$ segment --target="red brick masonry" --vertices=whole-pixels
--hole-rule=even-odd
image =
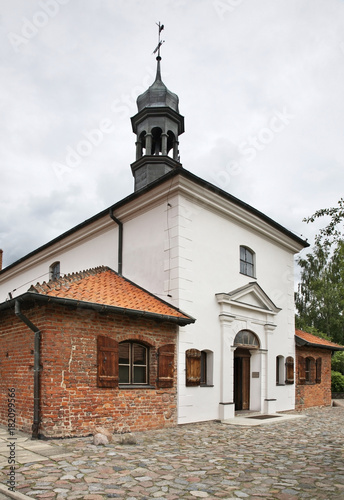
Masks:
[[[40,434],[47,436],[82,436],[90,434],[95,426],[107,427],[115,432],[124,432],[158,428],[175,425],[176,421],[176,366],[174,372],[174,387],[161,389],[156,387],[157,369],[157,351],[159,347],[168,344],[176,344],[176,325],[164,322],[126,316],[120,314],[100,313],[92,310],[56,305],[36,305],[28,309],[23,308],[23,312],[41,331],[41,400],[40,405],[41,417]],[[7,388],[14,387],[16,391],[16,428],[30,433],[33,419],[33,345],[34,333],[16,317],[12,309],[1,312],[0,323],[0,423],[7,425]],[[97,387],[97,338],[99,334],[106,335],[120,342],[126,340],[136,340],[150,348],[149,387],[126,389]]]
[[[333,353],[329,350],[307,346],[296,346],[296,364],[297,368],[296,381],[295,408],[298,410],[316,406],[331,406],[331,355]],[[300,379],[301,372],[300,365],[300,358],[311,358],[314,362],[311,369],[311,380],[310,382]],[[316,359],[321,359],[321,382],[316,381],[315,365]]]

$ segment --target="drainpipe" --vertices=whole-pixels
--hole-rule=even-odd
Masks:
[[[121,277],[122,275],[123,253],[123,224],[119,219],[114,216],[112,209],[110,209],[109,214],[111,218],[118,226],[118,273]]]
[[[24,315],[22,313],[20,309],[20,305],[18,299],[15,302],[15,312],[16,316],[28,326],[34,333],[34,410],[32,430],[32,439],[38,439],[38,435],[40,419],[40,335],[41,333],[37,326],[36,326]]]

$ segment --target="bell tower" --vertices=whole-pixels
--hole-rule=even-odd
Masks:
[[[184,132],[184,117],[179,114],[178,104],[180,99],[166,87],[161,78],[161,64],[160,48],[163,42],[160,38],[164,26],[159,23],[159,43],[154,52],[158,52],[156,78],[152,85],[142,94],[137,99],[138,113],[131,118],[132,128],[136,136],[136,161],[130,165],[135,181],[135,191],[145,187],[171,170],[183,167],[179,161],[178,136]]]

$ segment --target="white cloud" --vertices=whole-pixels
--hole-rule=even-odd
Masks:
[[[322,207],[334,205],[342,195],[344,146],[342,138],[344,107],[344,6],[341,0],[241,0],[217,2],[205,0],[133,0],[119,1],[63,0],[56,15],[48,14],[48,18],[16,52],[10,33],[22,36],[29,23],[36,23],[43,4],[58,0],[12,0],[3,9],[0,27],[2,64],[0,75],[2,81],[0,135],[1,194],[0,201],[0,247],[4,249],[5,265],[130,193],[134,185],[129,164],[135,159],[135,138],[131,131],[130,116],[136,113],[135,98],[154,80],[155,60],[151,54],[157,42],[157,21],[165,24],[162,69],[165,84],[180,97],[180,113],[185,116],[186,132],[180,139],[181,160],[184,167],[211,182],[218,183],[228,174],[230,181],[223,187],[292,230],[311,238],[315,230],[301,222],[303,217]],[[56,162],[64,162],[69,148],[76,148],[87,131],[97,129],[103,119],[110,119],[114,129],[72,170],[59,179],[51,166]],[[270,127],[272,116],[285,108],[295,118],[269,141],[266,129]],[[243,155],[239,145],[260,134],[267,141],[250,162]],[[228,7],[221,16],[217,7],[221,4]]]

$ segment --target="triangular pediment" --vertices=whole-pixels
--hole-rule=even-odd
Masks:
[[[271,314],[277,314],[281,309],[277,307],[269,297],[259,285],[256,281],[227,293],[216,294],[218,302],[225,302],[229,304],[235,305],[267,312]]]

